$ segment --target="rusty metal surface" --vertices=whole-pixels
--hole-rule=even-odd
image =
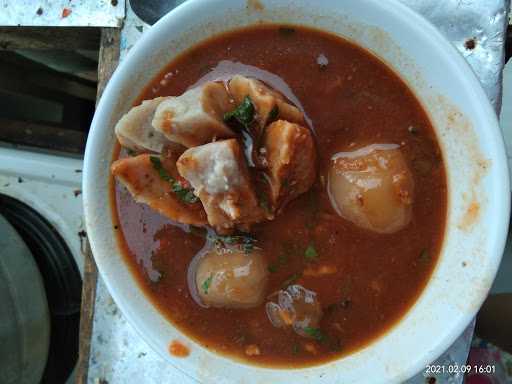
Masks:
[[[504,63],[504,47],[506,36],[506,27],[508,23],[508,11],[510,7],[510,0],[400,0],[424,16],[440,29],[440,30],[465,58],[468,62],[479,79],[491,102],[498,111],[500,107],[502,87],[501,82]]]
[[[470,64],[483,86],[495,109],[499,111],[501,100],[501,80],[504,61],[504,42],[510,0],[400,0],[422,14],[440,29]],[[110,384],[133,382],[156,383],[166,382],[187,384],[196,382],[167,363],[143,341],[119,311],[100,278],[98,282],[89,375],[89,383],[97,383],[104,379]],[[465,364],[473,334],[474,320],[470,325],[448,350],[435,363],[446,367]],[[128,6],[126,19],[121,35],[121,59],[149,26],[135,16]],[[463,383],[462,374],[445,374],[434,375],[437,383]],[[423,371],[407,382],[411,384],[425,383],[427,378],[433,376]]]
[[[0,0],[0,26],[73,26],[120,27],[125,16],[125,0]]]

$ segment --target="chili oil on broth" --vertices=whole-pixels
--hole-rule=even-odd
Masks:
[[[324,313],[319,326],[325,336],[321,342],[301,337],[292,331],[274,328],[266,316],[265,304],[249,309],[202,308],[193,300],[187,284],[188,264],[206,243],[202,236],[157,214],[145,205],[135,203],[127,191],[112,181],[112,196],[120,244],[125,259],[143,291],[166,317],[181,330],[207,348],[255,364],[278,367],[299,367],[317,364],[341,357],[365,346],[385,332],[398,321],[413,304],[425,286],[436,263],[442,244],[446,215],[446,179],[441,152],[429,119],[416,98],[399,77],[373,55],[341,38],[319,31],[302,27],[260,25],[223,34],[198,44],[176,58],[148,85],[136,103],[159,96],[179,95],[214,69],[221,62],[242,63],[279,76],[301,103],[314,128],[318,155],[319,176],[311,190],[290,203],[273,221],[255,225],[251,232],[266,255],[270,270],[267,294],[277,291],[287,282],[294,282],[316,292]],[[394,143],[399,145],[413,176],[415,189],[412,219],[408,226],[394,234],[378,234],[360,228],[338,216],[329,201],[324,182],[332,155],[340,151],[355,149],[373,143]],[[325,264],[335,267],[336,273],[319,277],[300,276],[306,268]],[[317,255],[312,262],[305,259],[304,252],[312,244]],[[260,355],[245,355],[246,346],[258,345]],[[114,156],[123,156],[124,150]]]

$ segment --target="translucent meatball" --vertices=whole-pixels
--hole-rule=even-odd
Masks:
[[[299,285],[291,285],[285,290],[280,290],[278,293],[277,302],[269,302],[265,305],[268,318],[275,327],[284,328],[291,326],[295,332],[302,336],[308,337],[312,337],[311,332],[306,332],[305,329],[310,328],[317,328],[322,315],[321,306],[317,298],[316,293]]]
[[[393,233],[405,227],[411,220],[414,186],[412,175],[398,146],[393,144],[375,144],[350,152],[340,152],[332,157],[332,164],[328,178],[328,190],[332,205],[340,216],[352,222],[360,227],[380,233]]]
[[[247,308],[257,306],[262,302],[264,297],[268,274],[267,264],[261,251],[255,248],[249,253],[235,249],[229,250],[212,248],[198,261],[195,279],[198,296],[204,305],[215,307],[236,308]]]

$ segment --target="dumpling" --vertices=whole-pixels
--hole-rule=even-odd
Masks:
[[[196,199],[184,199],[185,195],[178,194],[173,190],[170,182],[162,178],[160,173],[163,172],[172,177],[177,179],[178,175],[173,161],[168,161],[157,156],[147,154],[143,154],[135,157],[130,157],[119,159],[112,164],[111,169],[113,176],[126,186],[128,190],[137,202],[144,203],[161,214],[172,220],[185,224],[198,225],[203,225],[207,224],[206,215],[200,202],[192,202]],[[193,196],[190,189],[188,196]]]
[[[320,303],[315,292],[307,289],[300,285],[292,285],[283,290],[278,291],[277,303],[272,301],[266,303],[266,312],[269,319],[275,327],[280,328],[292,327],[295,332],[302,336],[308,337],[312,337],[311,333],[306,332],[307,328],[312,329],[317,328],[323,314]]]
[[[240,75],[234,75],[228,84],[228,88],[237,105],[241,104],[245,97],[249,96],[255,108],[260,126],[264,127],[273,117],[301,124],[304,124],[304,117],[302,112],[292,104],[288,103],[282,95],[268,87],[260,81],[252,78],[248,78]],[[276,115],[272,117],[273,111],[277,111]]]
[[[234,228],[247,229],[247,225],[260,221],[264,219],[264,211],[260,206],[252,185],[240,144],[234,139],[218,141],[188,149],[180,157],[177,162],[177,168],[181,176],[191,184],[203,204],[207,214],[209,224],[221,233],[227,233]]]
[[[270,199],[273,207],[282,208],[288,202],[305,192],[312,186],[316,177],[316,152],[312,136],[310,130],[302,126],[282,120],[278,120],[267,127],[264,140],[265,157],[269,173]]]
[[[196,288],[201,302],[207,306],[231,308],[247,308],[257,306],[263,301],[268,277],[268,266],[260,249],[254,249],[247,253],[240,250],[230,250],[213,248],[198,261],[195,277]]]
[[[115,132],[119,142],[122,146],[135,151],[148,151],[157,153],[161,153],[163,148],[169,141],[163,134],[155,130],[151,124],[156,108],[167,98],[161,97],[150,100],[144,100],[141,104],[130,109],[118,122],[115,127]]]
[[[209,82],[189,90],[178,97],[169,97],[162,101],[156,110],[152,123],[153,127],[171,141],[190,147],[198,146],[219,138],[229,138],[235,136],[234,132],[224,123],[223,118],[224,114],[234,108],[226,89],[222,84],[214,82]]]
[[[332,157],[332,163],[328,177],[328,190],[332,205],[339,215],[352,222],[360,227],[380,233],[393,233],[405,227],[411,220],[414,195],[414,183],[412,175],[404,158],[398,146],[391,144],[375,144],[350,152],[340,152]]]

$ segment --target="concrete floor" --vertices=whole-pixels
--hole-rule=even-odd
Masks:
[[[505,67],[503,83],[504,87],[502,109],[500,116],[500,124],[503,131],[507,148],[507,152],[509,157],[509,166],[512,170],[512,58]],[[495,281],[491,291],[493,293],[501,293],[508,292],[512,293],[512,233],[510,233],[504,255]]]

